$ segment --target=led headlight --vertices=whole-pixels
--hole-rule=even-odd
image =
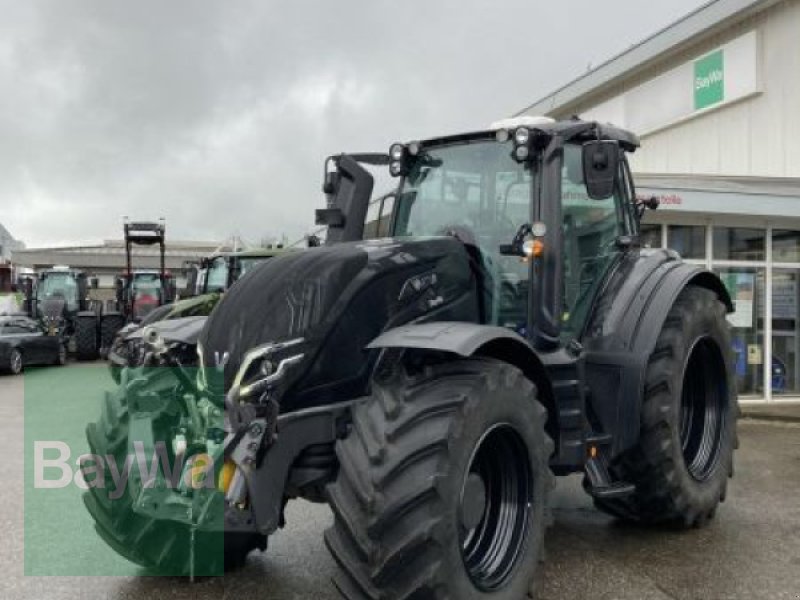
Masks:
[[[397,177],[401,175],[403,171],[403,166],[401,162],[392,162],[390,165],[390,173],[393,177]]]
[[[529,156],[529,150],[527,146],[519,146],[514,150],[515,157],[518,161],[522,161],[526,160]]]
[[[250,351],[246,354],[233,383],[230,393],[237,398],[246,398],[255,394],[259,394],[269,387],[281,381],[289,370],[303,359],[305,355],[302,349],[305,341],[302,337],[287,342],[266,344]]]
[[[421,148],[419,143],[417,142],[411,142],[410,144],[409,142],[407,149],[408,149],[408,153],[412,156],[418,156],[420,152]]]
[[[525,145],[529,142],[530,138],[530,130],[524,127],[520,127],[515,131],[514,136],[515,143],[518,145]]]
[[[198,358],[198,367],[196,380],[196,384],[199,391],[205,391],[208,387],[205,369],[205,362],[203,348],[199,342],[196,347]]]

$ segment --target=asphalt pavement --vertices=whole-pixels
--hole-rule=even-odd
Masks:
[[[736,476],[715,521],[705,529],[680,532],[662,528],[643,528],[620,523],[596,511],[582,491],[579,477],[560,479],[553,502],[555,522],[546,537],[546,560],[540,572],[539,600],[591,599],[595,600],[740,599],[800,600],[800,424],[747,420],[740,424],[741,447],[736,456]],[[104,549],[102,558],[128,574],[121,576],[25,576],[25,535],[24,378],[0,377],[0,508],[0,569],[0,598],[53,599],[196,599],[333,600],[337,597],[329,581],[336,568],[323,543],[322,534],[333,518],[327,506],[298,502],[289,504],[286,527],[272,538],[267,554],[251,556],[245,568],[236,574],[191,583],[186,579],[141,576],[139,571]],[[90,538],[91,522],[77,502],[52,509],[58,518],[44,528],[28,514],[27,526],[45,530],[35,538],[41,540],[75,530]],[[53,389],[51,420],[67,422],[75,409],[68,401],[60,402],[60,389]],[[73,555],[88,562],[100,559],[76,542]]]

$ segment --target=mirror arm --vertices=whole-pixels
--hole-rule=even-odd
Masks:
[[[504,244],[500,245],[499,250],[500,254],[504,256],[525,256],[523,245],[527,236],[532,235],[532,226],[530,223],[526,223],[521,225],[510,244]]]

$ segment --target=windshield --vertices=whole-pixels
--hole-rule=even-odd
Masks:
[[[244,275],[251,270],[256,266],[269,258],[270,257],[258,256],[252,257],[243,257],[239,258],[239,277]]]
[[[486,282],[490,308],[487,320],[523,332],[526,323],[529,271],[529,264],[516,257],[500,256],[499,245],[510,243],[520,226],[531,221],[532,179],[529,167],[512,159],[512,144],[490,140],[473,141],[427,148],[412,167],[398,194],[394,235],[398,237],[455,234],[464,241],[480,248],[487,275]]]
[[[507,232],[530,220],[531,178],[524,165],[512,160],[510,144],[502,144],[493,140],[457,144],[427,149],[411,170],[400,192],[398,216],[394,234],[400,236],[440,235],[455,227],[467,228],[476,236],[496,236],[500,231]],[[507,236],[503,239],[507,243],[511,238]]]
[[[133,283],[132,285],[135,292],[139,293],[140,292],[146,293],[160,290],[161,286],[161,283],[159,275],[154,273],[148,273],[146,274],[134,274]]]
[[[77,310],[78,306],[78,287],[77,282],[72,274],[68,273],[48,273],[39,284],[37,297],[40,303],[49,298],[58,298],[63,299],[66,303],[68,311]]]
[[[223,291],[227,288],[228,276],[228,261],[226,257],[218,256],[211,261],[206,272],[205,288],[206,292]]]

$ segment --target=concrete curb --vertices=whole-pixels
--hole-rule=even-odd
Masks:
[[[767,407],[761,406],[742,406],[742,419],[747,420],[772,421],[777,422],[796,423],[800,423],[800,405],[791,405],[778,407],[772,406]]]

